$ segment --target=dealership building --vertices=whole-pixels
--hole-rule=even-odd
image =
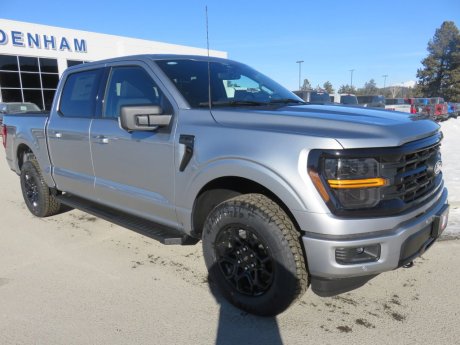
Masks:
[[[140,54],[177,54],[208,55],[207,49],[172,44],[97,33],[29,23],[0,19],[0,102],[31,102],[37,104],[41,109],[49,110],[60,76],[66,68],[77,64],[120,56]],[[209,55],[227,58],[227,52],[211,50]]]

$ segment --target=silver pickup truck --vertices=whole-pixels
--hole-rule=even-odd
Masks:
[[[5,116],[2,132],[9,166],[19,175],[24,199],[29,210],[38,217],[51,216],[70,208],[78,208],[169,244],[194,244],[201,240],[210,279],[231,303],[249,312],[260,315],[275,315],[283,311],[310,286],[319,296],[331,296],[360,287],[380,273],[408,265],[434,243],[446,226],[448,215],[447,193],[443,181],[440,150],[442,135],[436,123],[386,111],[331,105],[306,105],[300,98],[252,68],[230,60],[195,56],[144,55],[119,58],[80,65],[67,69],[62,76],[49,115],[37,114]]]

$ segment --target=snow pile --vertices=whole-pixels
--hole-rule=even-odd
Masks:
[[[442,237],[446,239],[451,238],[460,238],[460,151],[460,119],[451,119],[442,123],[441,127],[444,137],[441,150],[442,154],[444,180],[449,193],[450,212],[448,225]]]

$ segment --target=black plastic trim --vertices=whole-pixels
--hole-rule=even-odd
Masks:
[[[185,145],[185,152],[181,162],[179,170],[182,172],[184,171],[190,161],[192,157],[194,152],[194,148],[195,136],[191,135],[187,135],[181,134],[179,139],[179,143]]]
[[[195,245],[199,240],[191,237],[183,232],[131,214],[76,196],[66,193],[55,197],[63,204],[78,209],[113,223],[129,229],[148,237],[156,240],[165,245]]]
[[[363,276],[355,277],[333,279],[329,279],[320,277],[311,276],[311,288],[314,293],[321,297],[329,297],[338,295],[358,288],[366,284],[370,280],[377,276],[377,274],[372,275]]]

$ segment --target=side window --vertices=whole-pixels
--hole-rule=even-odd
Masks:
[[[103,69],[97,69],[95,70],[91,70],[73,73],[68,76],[63,89],[59,108],[61,113],[65,117],[81,117],[90,118],[94,116],[97,92]]]
[[[110,118],[119,118],[121,107],[128,105],[157,105],[161,106],[164,112],[172,112],[172,107],[160,90],[157,85],[143,68],[135,66],[128,66],[124,67],[114,67],[111,72],[105,95],[105,101],[103,113],[103,117]]]

